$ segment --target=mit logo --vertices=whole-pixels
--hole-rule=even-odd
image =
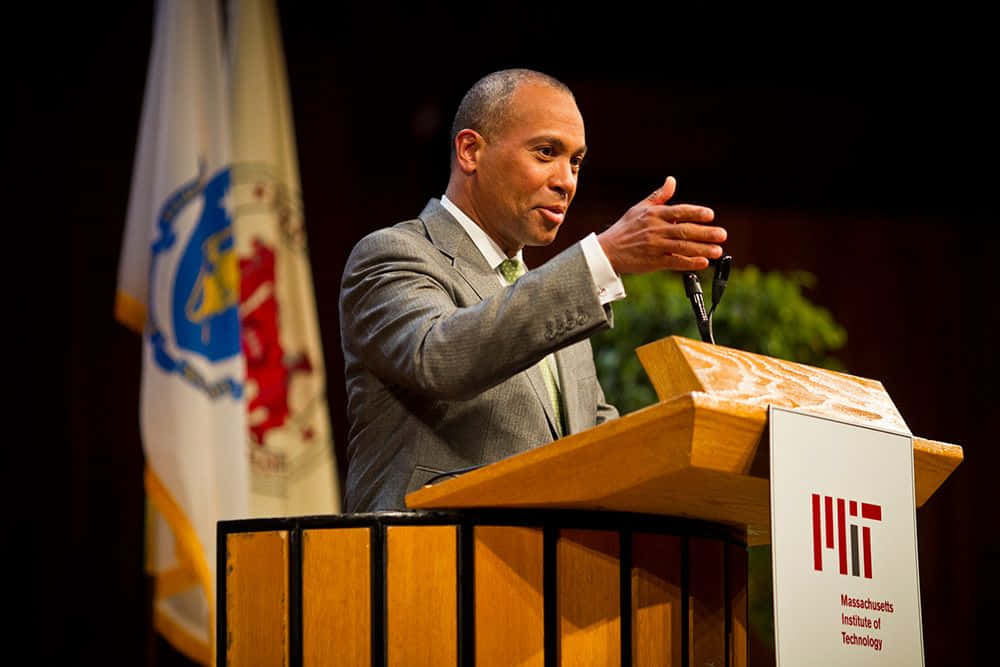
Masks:
[[[812,513],[814,570],[823,571],[823,549],[834,549],[834,531],[836,526],[837,540],[837,550],[840,574],[848,575],[847,518],[847,508],[849,504],[849,516],[853,518],[850,524],[850,550],[853,576],[861,576],[861,565],[859,556],[858,525],[858,502],[853,500],[848,502],[841,498],[836,498],[836,525],[834,521],[833,498],[829,496],[822,496],[814,493],[812,497]],[[869,526],[862,526],[861,546],[863,553],[863,574],[865,578],[872,579],[871,530]],[[882,506],[868,503],[860,503],[861,519],[880,522],[882,518]]]

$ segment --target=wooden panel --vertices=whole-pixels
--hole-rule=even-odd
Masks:
[[[387,597],[387,661],[390,666],[433,665],[455,665],[457,661],[457,530],[455,526],[390,526],[386,529],[387,552],[386,589]]]
[[[691,392],[705,392],[706,390],[701,380],[687,361],[681,348],[672,337],[667,337],[636,348],[635,352],[660,401]]]
[[[915,437],[913,441],[914,451],[915,497],[916,507],[923,505],[963,460],[964,453],[962,448],[956,445]]]
[[[335,665],[349,667],[369,667],[371,660],[370,528],[365,527],[353,528],[303,530],[302,594],[303,598],[303,664],[313,666]]]
[[[288,531],[267,531],[250,533],[231,533],[227,535],[226,582],[226,600],[227,634],[226,659],[230,667],[263,667],[288,665],[289,656],[288,611]]]
[[[748,663],[748,554],[746,548],[736,545],[726,544],[728,610],[730,622],[729,647],[729,667],[747,667]]]
[[[559,664],[566,666],[589,665],[617,666],[621,661],[619,536],[615,531],[561,530],[557,545],[557,605],[559,620]]]
[[[721,401],[705,394],[689,394],[642,410],[435,485],[412,492],[406,499],[408,506],[423,508],[484,507],[553,507],[625,511],[690,517],[747,526],[766,534],[769,517],[769,497],[767,480],[746,473],[766,426],[766,411]],[[704,467],[692,467],[692,452],[699,454]],[[705,427],[705,422],[718,422],[718,428]],[[631,461],[629,466],[618,465],[621,460]],[[705,461],[716,454],[718,462]]]
[[[632,600],[632,641],[633,663],[636,667],[678,667],[682,666],[682,630],[681,541],[678,537],[636,533],[632,539],[632,559],[631,578]]]
[[[486,467],[408,494],[405,500],[410,507],[521,507],[542,506],[599,508],[605,496],[686,467],[689,463],[693,398],[682,397],[676,401],[655,405],[543,446],[512,456]],[[611,464],[625,459],[633,463],[627,466]],[[518,481],[510,484],[514,475]]]
[[[475,597],[475,647],[477,667],[544,666],[544,654],[543,533],[541,529],[520,527],[476,526],[474,555]]]
[[[688,544],[688,576],[689,594],[688,599],[689,651],[690,665],[725,665],[725,628],[726,617],[725,582],[726,575],[724,558],[725,542],[700,538],[690,538]]]

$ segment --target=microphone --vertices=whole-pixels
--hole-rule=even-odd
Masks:
[[[685,290],[692,307],[701,338],[705,342],[715,344],[712,326],[712,317],[722,297],[728,282],[732,263],[732,257],[724,254],[721,258],[708,260],[715,268],[712,285],[712,305],[710,310],[706,313],[703,293],[697,273],[689,272],[683,274]]]
[[[688,298],[691,303],[695,318],[701,337],[704,342],[713,342],[709,326],[709,318],[705,308],[702,289],[697,274],[693,272],[687,272],[683,274],[683,279],[686,293]]]
[[[729,278],[732,261],[731,255],[724,255],[718,259],[710,260],[710,264],[715,266],[712,289],[712,311],[714,311],[721,299]]]

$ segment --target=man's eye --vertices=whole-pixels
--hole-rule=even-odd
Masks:
[[[554,156],[554,149],[550,146],[542,146],[537,149],[540,154],[546,157],[550,157]]]
[[[582,165],[583,161],[582,155],[571,159],[571,165],[575,168],[579,169]]]

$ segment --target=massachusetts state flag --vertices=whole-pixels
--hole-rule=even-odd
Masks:
[[[150,512],[147,565],[156,576],[154,622],[157,630],[186,655],[206,665],[213,658],[217,520],[295,514],[324,514],[339,511],[321,350],[306,245],[287,85],[273,0],[232,2],[229,11],[230,48],[225,48],[217,2],[176,0],[157,4],[153,42],[119,270],[116,317],[143,335],[143,372],[139,406]]]

